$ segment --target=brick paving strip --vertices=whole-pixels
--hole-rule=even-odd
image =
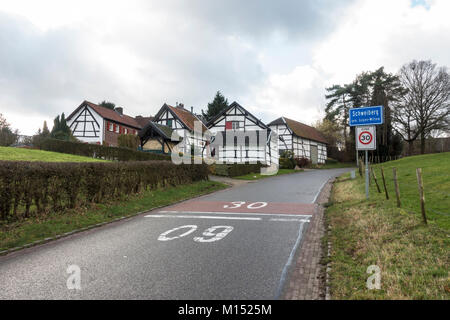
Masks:
[[[318,205],[309,226],[298,250],[298,254],[295,261],[290,271],[289,277],[284,289],[282,299],[291,300],[320,300],[329,299],[329,295],[327,294],[326,283],[327,274],[326,270],[327,266],[322,264],[321,261],[324,255],[324,251],[322,247],[322,238],[325,233],[325,226],[324,215],[325,209],[323,205],[328,202],[334,179],[330,179],[323,187],[316,201]]]

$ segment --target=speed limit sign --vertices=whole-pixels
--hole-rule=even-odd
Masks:
[[[376,127],[374,126],[357,126],[356,129],[356,145],[358,150],[375,150],[376,148]]]

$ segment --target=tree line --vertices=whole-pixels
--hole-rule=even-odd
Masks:
[[[377,149],[372,154],[385,158],[398,155],[402,152],[404,142],[408,145],[408,155],[412,154],[412,145],[415,140],[420,139],[420,150],[423,155],[425,151],[425,140],[431,136],[450,132],[450,75],[445,67],[439,67],[430,61],[418,61],[414,60],[402,66],[397,74],[386,73],[383,67],[372,72],[368,71],[358,74],[351,83],[343,84],[337,84],[327,88],[325,97],[327,101],[324,119],[315,126],[324,133],[330,142],[330,154],[337,153],[338,149],[344,153],[347,161],[355,158],[355,128],[349,126],[349,109],[369,106],[384,105],[384,123],[377,126]]]

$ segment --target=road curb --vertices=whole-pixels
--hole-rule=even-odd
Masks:
[[[66,238],[72,235],[97,228],[134,217],[143,214],[156,210],[167,207],[184,202],[190,200],[198,198],[228,189],[234,187],[228,185],[228,187],[223,189],[213,191],[202,194],[194,197],[181,200],[165,205],[154,207],[148,210],[142,211],[118,218],[108,221],[102,222],[89,226],[74,230],[51,237],[48,237],[41,240],[37,240],[33,242],[20,246],[5,250],[0,251],[0,256],[5,256],[11,253],[30,248],[45,244],[56,240]]]
[[[331,243],[330,239],[331,233],[331,226],[326,225],[326,219],[324,219],[325,226],[327,234],[328,239],[326,248],[327,263],[325,267],[325,300],[331,300],[330,281],[331,263],[330,259],[331,255]],[[331,192],[333,187],[336,180],[336,178],[334,178],[329,180],[330,188],[326,198],[329,200],[331,196]],[[326,208],[324,208],[324,216],[326,212]]]

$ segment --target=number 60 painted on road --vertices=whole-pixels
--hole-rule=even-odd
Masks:
[[[207,229],[202,233],[203,237],[194,237],[193,240],[197,242],[212,242],[217,241],[222,239],[229,233],[233,230],[233,226],[214,226]],[[178,239],[188,235],[196,231],[198,226],[194,225],[185,225],[183,226],[177,227],[164,232],[158,237],[158,241],[168,241]],[[183,229],[188,229],[187,231],[177,236],[169,237],[167,236],[171,233]],[[223,229],[222,231],[215,233],[216,229]],[[204,238],[209,237],[211,238]]]

